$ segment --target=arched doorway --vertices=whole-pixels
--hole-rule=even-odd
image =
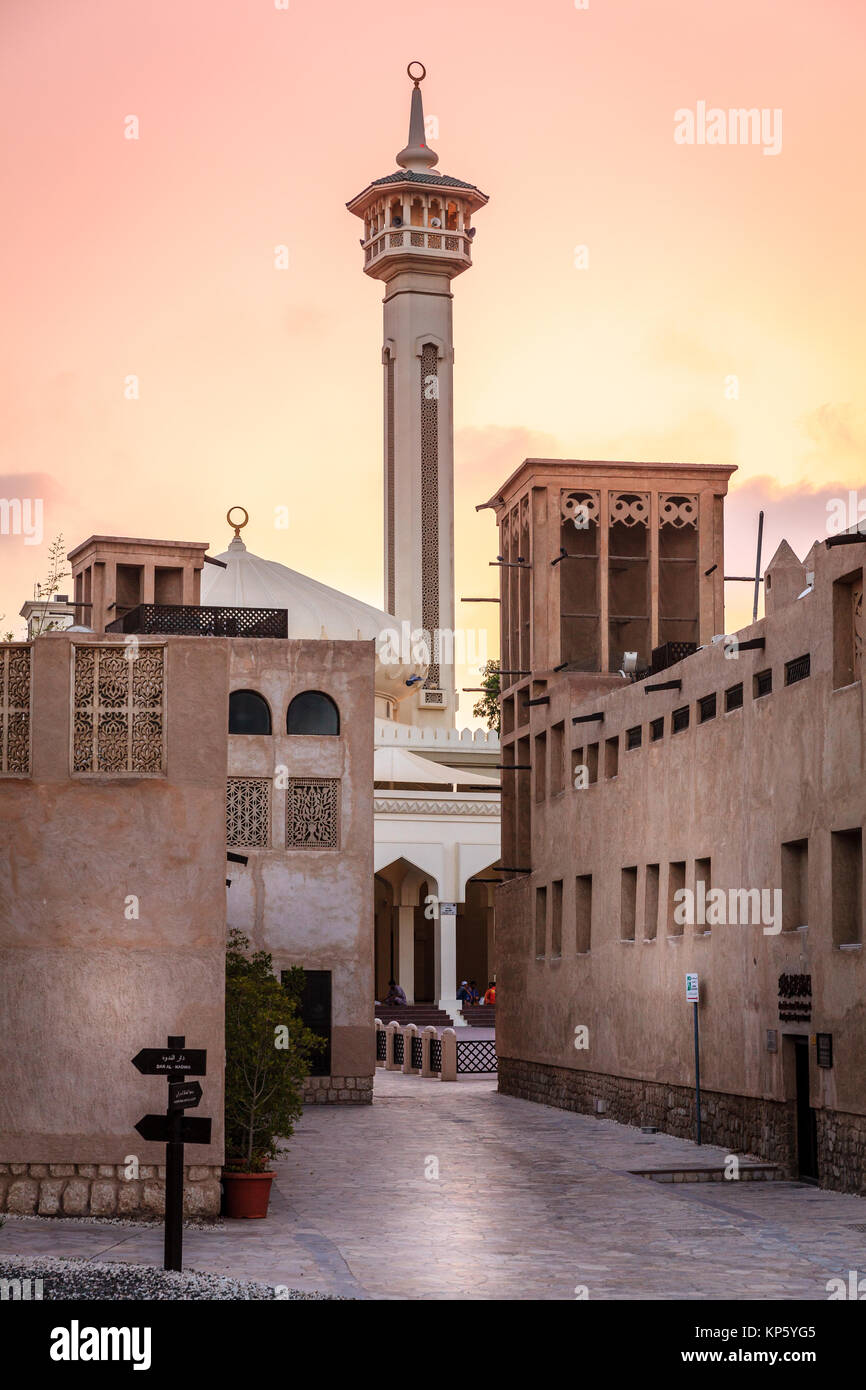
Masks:
[[[437,882],[430,874],[401,857],[381,869],[375,876],[375,967],[376,999],[382,999],[387,992],[390,979],[398,980],[410,1003],[434,1002],[435,996],[435,921]]]

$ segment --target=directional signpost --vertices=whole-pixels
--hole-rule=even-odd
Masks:
[[[206,1076],[206,1049],[186,1049],[184,1036],[168,1036],[167,1048],[143,1048],[131,1061],[143,1075],[165,1075],[169,1084],[167,1109],[165,1115],[147,1114],[134,1127],[145,1141],[166,1143],[166,1165],[164,1269],[180,1271],[182,1267],[183,1156],[185,1143],[209,1144],[211,1140],[211,1118],[184,1116],[184,1110],[199,1105],[203,1092],[198,1081],[189,1081],[189,1076]]]

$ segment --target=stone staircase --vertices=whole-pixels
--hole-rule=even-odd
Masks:
[[[477,1005],[462,1005],[461,1012],[463,1017],[470,1026],[492,1029],[495,1028],[495,1005],[489,1004],[479,1004]]]
[[[448,1013],[431,1003],[425,1003],[401,1005],[384,1003],[375,1005],[374,1013],[385,1026],[393,1020],[403,1027],[410,1023],[415,1024],[420,1030],[430,1025],[440,1028],[453,1027],[455,1022]]]

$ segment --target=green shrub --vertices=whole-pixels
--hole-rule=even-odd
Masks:
[[[235,1171],[262,1172],[276,1155],[279,1140],[289,1138],[302,1109],[302,1085],[310,1070],[311,1055],[324,1043],[304,1025],[299,1015],[299,1002],[304,983],[304,970],[294,967],[285,986],[274,976],[271,955],[263,951],[250,952],[250,941],[236,928],[229,933],[226,961],[225,1039],[226,1051],[225,1099],[226,1167]]]

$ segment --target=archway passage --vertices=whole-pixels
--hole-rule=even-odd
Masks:
[[[495,974],[493,884],[482,882],[483,872],[466,881],[463,901],[442,902],[437,881],[428,871],[401,857],[379,870],[375,877],[375,972],[376,1000],[384,1001],[392,978],[403,990],[409,1005],[434,1007],[444,1011],[458,1027],[465,1021],[456,994],[462,980],[475,983],[481,997]]]

